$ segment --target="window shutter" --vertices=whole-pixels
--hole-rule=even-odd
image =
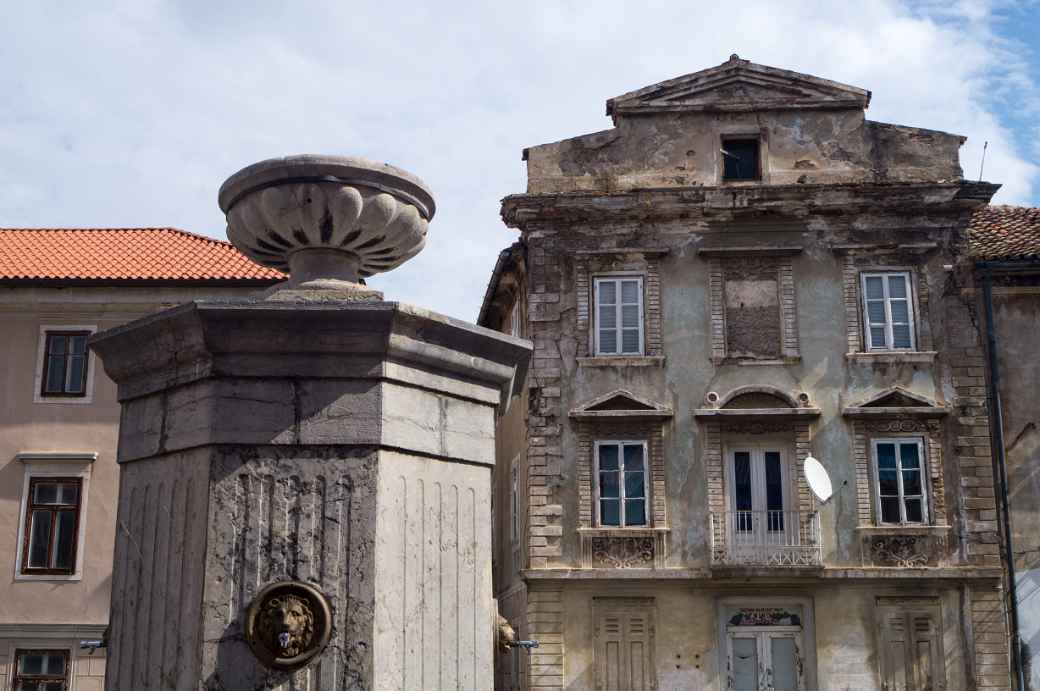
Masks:
[[[886,691],[941,691],[946,688],[939,613],[938,605],[901,603],[879,607],[882,649],[881,656],[882,688]]]
[[[881,655],[882,687],[884,691],[910,691],[907,685],[906,650],[908,643],[908,639],[902,612],[892,611],[884,616],[882,628],[882,648]]]
[[[614,614],[602,617],[597,632],[598,637],[596,654],[598,670],[598,688],[602,691],[622,691],[622,681],[625,676],[622,661],[622,650],[624,646],[623,621],[621,616]]]
[[[644,613],[632,613],[626,616],[626,644],[628,668],[628,686],[624,688],[634,691],[649,691],[653,688],[652,677],[653,661],[650,657],[652,631],[649,614]]]
[[[597,603],[594,656],[596,680],[596,690],[601,691],[650,691],[656,688],[653,654],[653,600],[639,602],[605,603],[601,601]]]
[[[945,681],[942,666],[944,662],[941,653],[941,634],[931,614],[927,612],[910,612],[909,617],[912,627],[912,649],[915,671],[916,685],[915,690],[926,691],[938,691],[945,688]]]

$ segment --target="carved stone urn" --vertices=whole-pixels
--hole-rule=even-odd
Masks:
[[[219,190],[219,204],[227,217],[227,238],[243,253],[259,264],[290,273],[289,288],[352,291],[371,296],[379,295],[358,285],[361,279],[393,269],[420,252],[424,246],[428,225],[435,212],[434,198],[422,180],[399,168],[358,158],[305,155],[266,160],[246,167],[229,178]]]

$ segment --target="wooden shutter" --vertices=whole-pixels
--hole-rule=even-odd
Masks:
[[[901,603],[903,604],[880,605],[878,609],[881,677],[883,691],[941,691],[946,688],[942,647],[942,633],[938,604],[926,603]]]
[[[596,688],[600,691],[650,691],[656,687],[655,680],[653,652],[653,599],[597,598],[595,605],[596,618],[595,631],[595,656]]]

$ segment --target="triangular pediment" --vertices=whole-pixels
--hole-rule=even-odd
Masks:
[[[624,389],[619,389],[593,399],[574,409],[570,413],[572,417],[621,417],[625,416],[640,417],[670,417],[672,412],[670,407],[638,396]]]
[[[871,92],[859,88],[804,74],[756,64],[735,55],[721,65],[649,86],[611,99],[607,103],[607,112],[612,115],[635,114],[668,111],[721,111],[738,112],[762,110],[832,108],[867,108]]]
[[[911,392],[901,387],[897,386],[885,390],[859,404],[859,407],[876,408],[921,407],[936,407],[936,402],[923,396]]]

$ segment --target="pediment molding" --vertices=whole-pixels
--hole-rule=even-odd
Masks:
[[[756,64],[733,55],[728,61],[718,66],[654,84],[607,100],[607,115],[620,115],[675,111],[737,112],[784,109],[864,109],[869,105],[870,91],[806,74]]]
[[[673,410],[667,405],[644,398],[624,389],[617,389],[597,397],[571,410],[569,414],[571,418],[582,419],[622,418],[663,419],[673,417]]]
[[[893,386],[876,393],[854,405],[843,407],[842,414],[847,417],[940,417],[948,414],[948,409],[936,401],[927,397],[910,391],[900,386]]]

